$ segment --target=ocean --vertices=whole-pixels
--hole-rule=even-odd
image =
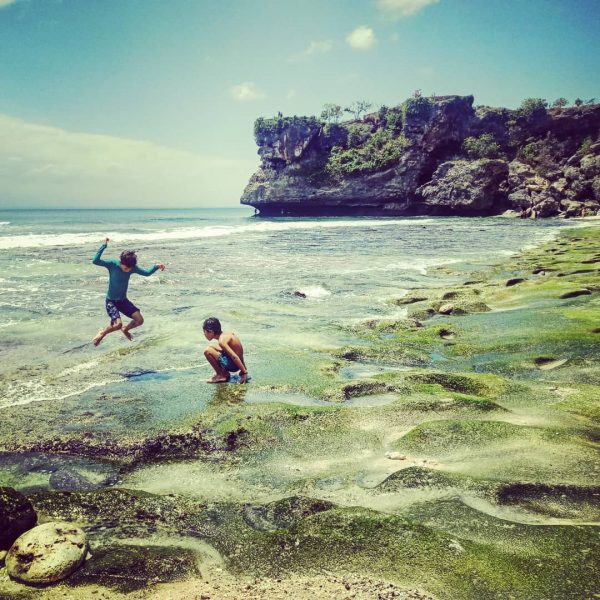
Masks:
[[[0,410],[6,406],[90,396],[125,397],[135,395],[147,409],[135,418],[157,425],[168,423],[213,400],[214,388],[203,383],[212,373],[204,358],[203,318],[217,315],[226,330],[235,330],[244,344],[249,371],[253,378],[246,397],[247,402],[282,401],[296,403],[322,402],[306,391],[306,384],[337,349],[353,342],[351,323],[374,318],[402,318],[406,311],[392,302],[414,288],[458,284],[470,272],[497,262],[527,246],[537,245],[572,223],[554,220],[536,221],[487,218],[254,218],[247,208],[233,209],[161,210],[32,210],[0,211]],[[120,332],[109,335],[97,349],[89,341],[108,321],[104,305],[108,272],[90,261],[106,236],[112,239],[104,257],[117,258],[122,249],[136,249],[141,267],[164,261],[167,269],[148,278],[132,276],[128,296],[142,311],[146,321],[129,343]],[[265,389],[280,390],[266,395]]]

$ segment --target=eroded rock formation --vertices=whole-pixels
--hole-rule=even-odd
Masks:
[[[548,110],[541,106],[517,109],[473,107],[473,96],[448,96],[428,98],[411,98],[398,107],[381,109],[357,121],[326,124],[312,117],[282,117],[256,120],[255,131],[261,164],[244,191],[240,202],[254,207],[263,215],[398,215],[439,214],[472,216],[498,214],[510,210],[523,217],[580,216],[594,215],[600,213],[600,104]]]

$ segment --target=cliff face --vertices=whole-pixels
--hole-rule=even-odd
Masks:
[[[473,107],[473,97],[450,96],[433,98],[412,98],[400,106],[370,114],[358,121],[326,124],[314,118],[296,117],[257,120],[255,130],[261,164],[244,191],[241,202],[254,207],[263,215],[391,215],[412,214],[489,215],[511,210],[524,217],[597,214],[600,210],[600,105],[548,110],[540,106],[515,111],[499,108]]]

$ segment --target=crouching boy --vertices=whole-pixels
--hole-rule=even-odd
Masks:
[[[214,370],[216,374],[206,381],[209,383],[221,383],[229,381],[231,373],[240,373],[240,379],[239,383],[246,383],[248,380],[248,371],[244,362],[243,347],[239,339],[234,332],[223,333],[220,321],[216,318],[212,317],[205,320],[203,324],[203,332],[208,341],[217,340],[217,345],[210,345],[205,349],[204,354],[206,358]]]

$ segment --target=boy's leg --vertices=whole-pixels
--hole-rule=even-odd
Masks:
[[[128,332],[132,329],[138,327],[144,323],[144,320],[140,310],[138,310],[132,314],[131,317],[132,320],[122,329],[122,333],[131,341],[134,337]]]
[[[219,359],[221,352],[213,346],[208,346],[204,352],[206,359],[215,371],[215,375],[206,381],[209,383],[216,383],[227,382],[230,376],[228,372],[219,365]]]
[[[122,328],[122,322],[120,318],[112,324],[102,329],[100,329],[96,335],[92,340],[94,346],[98,346],[105,336],[110,333],[118,330]]]
[[[102,329],[100,329],[92,341],[94,346],[98,346],[104,337],[108,334],[122,328],[122,323],[119,311],[114,301],[107,298],[105,302],[106,311],[110,319],[110,325]]]

